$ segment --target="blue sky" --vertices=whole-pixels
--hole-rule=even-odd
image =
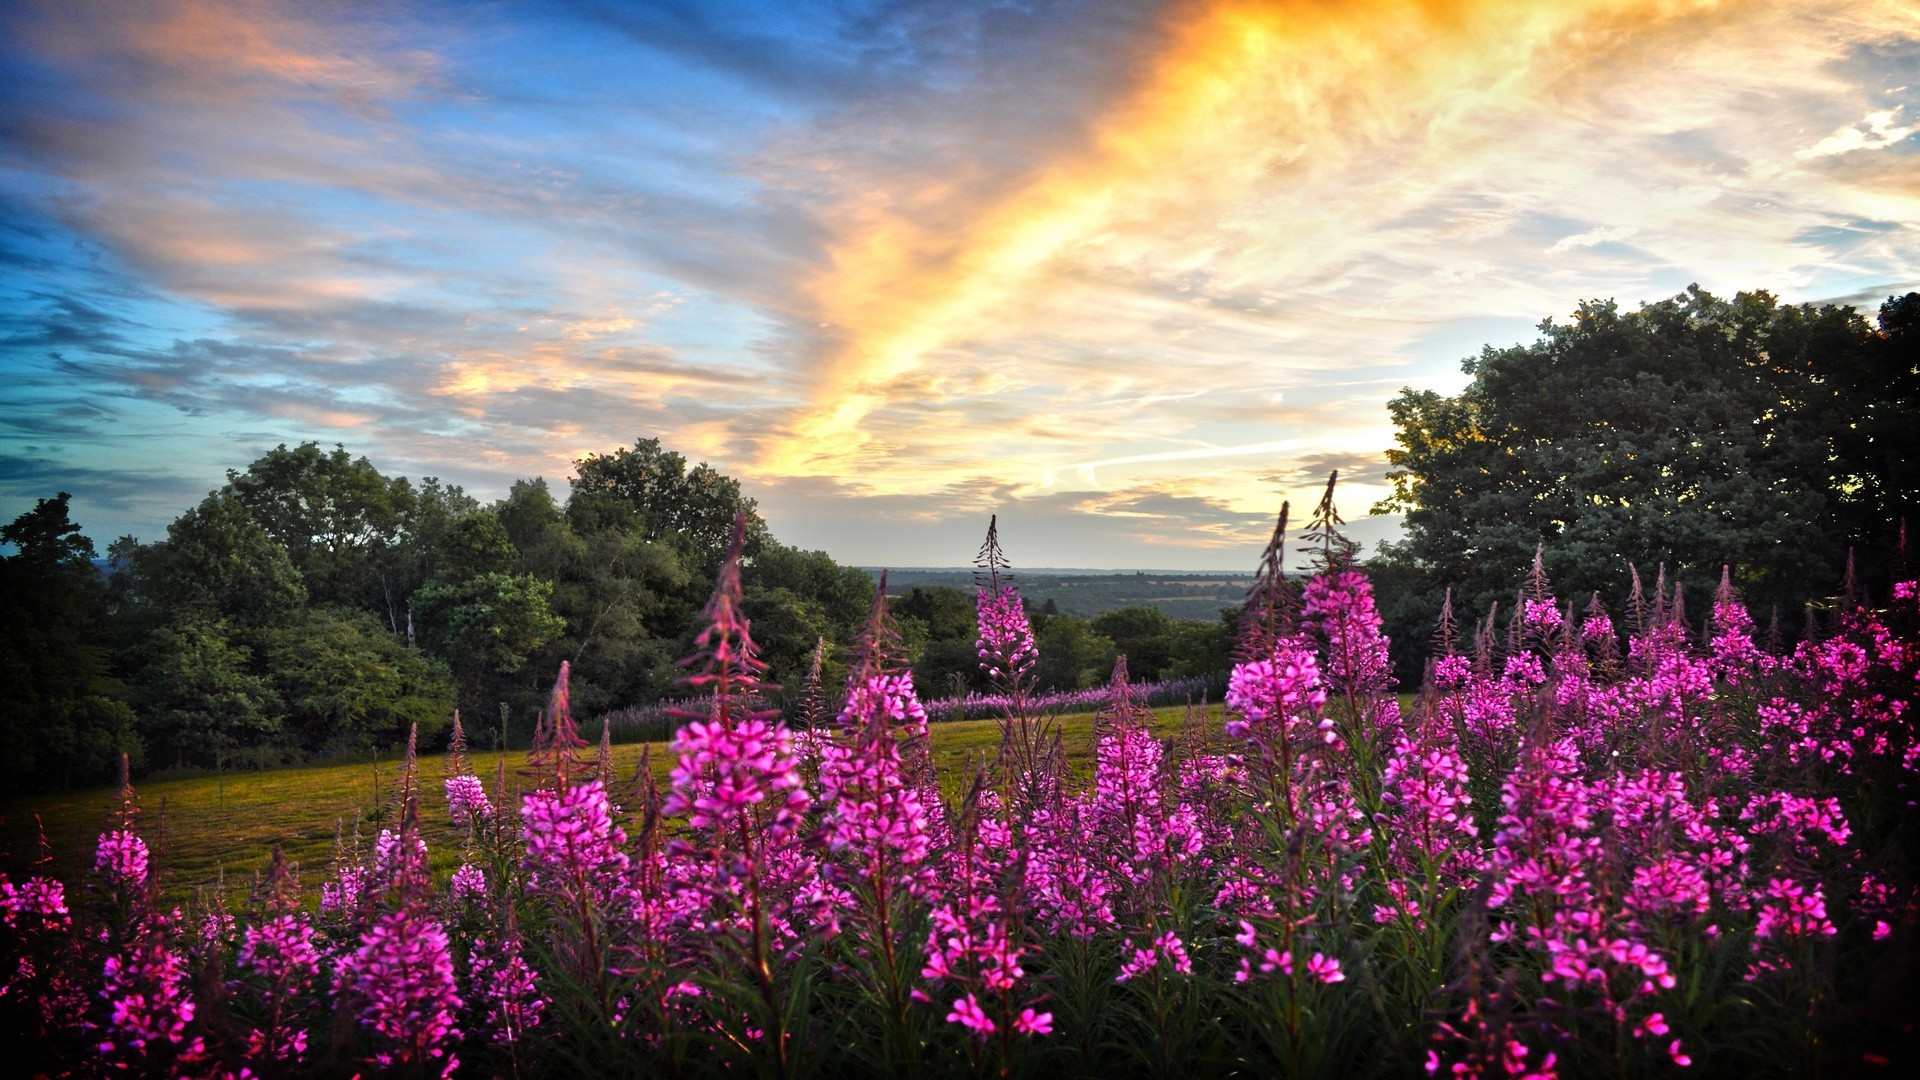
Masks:
[[[1216,568],[1250,566],[1280,498],[1310,501],[1327,468],[1342,468],[1349,519],[1382,494],[1388,399],[1403,386],[1458,389],[1462,357],[1521,340],[1583,299],[1656,300],[1690,284],[1865,306],[1920,284],[1920,16],[1905,3],[1520,2],[866,3],[290,3],[277,0],[65,1],[8,5],[0,66],[0,515],[66,489],[90,535],[159,537],[170,518],[277,442],[340,442],[392,474],[441,476],[489,499],[523,476],[563,482],[576,458],[651,436],[740,477],[782,539],[863,564],[964,564],[992,512],[1014,556],[1029,565]]]

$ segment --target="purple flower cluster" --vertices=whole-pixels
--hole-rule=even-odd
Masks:
[[[376,1041],[375,1063],[382,1068],[422,1068],[437,1061],[443,1074],[451,1074],[458,1063],[449,1050],[461,1035],[455,1019],[463,1001],[458,994],[449,939],[442,924],[403,909],[383,915],[362,935],[358,949],[340,960],[337,975],[338,994],[357,1005],[360,1023]]]
[[[492,816],[493,808],[483,785],[477,776],[463,774],[446,778],[444,784],[450,817],[457,824],[464,825],[483,822]]]
[[[836,724],[794,734],[769,711],[738,587],[739,531],[689,680],[708,695],[675,736],[669,784],[656,785],[650,757],[616,795],[605,763],[589,778],[559,726],[514,790],[504,768],[492,796],[460,759],[446,785],[445,823],[462,825],[458,867],[436,880],[427,857],[410,757],[386,830],[342,842],[314,914],[280,862],[247,904],[162,914],[149,853],[128,812],[99,839],[87,904],[47,876],[0,883],[0,1004],[88,1054],[38,1071],[262,1076],[321,1071],[538,1075],[599,1054],[619,1068],[792,1075],[834,1039],[797,1002],[856,1002],[862,1071],[1017,1075],[1067,1051],[1115,1070],[1195,1025],[1248,1070],[1297,1075],[1323,1068],[1330,1047],[1375,1054],[1376,1071],[1507,1077],[1742,1066],[1714,995],[1782,1003],[1767,1020],[1820,1035],[1838,948],[1867,956],[1920,925],[1920,890],[1897,859],[1875,859],[1920,781],[1911,705],[1920,671],[1920,590],[1905,588],[1886,611],[1854,605],[1794,649],[1762,644],[1728,583],[1703,633],[1663,584],[1635,607],[1621,662],[1613,622],[1595,602],[1579,620],[1551,598],[1540,559],[1502,634],[1490,616],[1462,655],[1448,624],[1428,684],[1404,716],[1386,675],[1386,644],[1365,572],[1336,557],[1290,601],[1270,588],[1229,678],[1225,722],[1194,707],[1175,731],[1117,666],[1085,743],[1040,722],[1021,681],[1035,654],[1017,592],[998,578],[980,593],[981,657],[1002,680],[1002,749],[969,776],[936,776],[927,720],[877,599]],[[1342,1033],[1392,1011],[1374,1046],[1355,1050]]]
[[[1016,587],[1008,583],[996,591],[988,588],[977,589],[978,637],[976,647],[982,669],[998,682],[1010,686],[1017,684],[1038,660],[1038,654],[1022,598]]]

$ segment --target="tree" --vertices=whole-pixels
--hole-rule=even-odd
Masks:
[[[1076,616],[1063,614],[1036,623],[1035,642],[1040,658],[1035,667],[1036,681],[1044,688],[1064,690],[1084,689],[1106,679],[1110,675],[1116,653],[1113,640],[1097,633],[1088,621]]]
[[[512,691],[512,677],[521,673],[531,657],[566,629],[566,624],[549,609],[554,586],[529,575],[484,568],[485,564],[464,564],[448,558],[438,576],[415,594],[413,601],[419,640],[428,649],[445,660],[455,675],[462,707],[472,712],[488,709]],[[536,680],[526,680],[528,690]]]
[[[439,554],[446,545],[446,534],[456,523],[481,509],[478,502],[457,485],[444,484],[436,477],[425,477],[412,492],[412,499],[398,539],[381,546],[372,559],[378,577],[377,602],[367,608],[379,612],[389,631],[399,638],[405,637],[410,596],[435,576]],[[355,590],[371,598],[372,592],[364,584]]]
[[[644,439],[608,455],[591,454],[575,463],[577,474],[573,482],[574,494],[608,492],[626,500],[643,517],[642,534],[647,540],[668,540],[690,557],[691,565],[708,581],[716,573],[730,538],[735,515],[746,512],[750,524],[744,554],[752,559],[767,540],[766,527],[755,510],[754,500],[743,497],[739,483],[702,463],[689,469],[683,455],[664,449],[658,439]]]
[[[1095,617],[1091,625],[1094,632],[1112,639],[1118,653],[1127,657],[1130,675],[1143,680],[1161,679],[1172,662],[1175,643],[1181,626],[1161,609],[1143,605],[1120,608]]]
[[[153,631],[144,647],[147,661],[140,673],[136,702],[162,750],[171,752],[177,763],[222,766],[234,750],[280,742],[282,706],[269,679],[253,672],[251,650],[235,642],[227,624],[192,622]]]
[[[1232,666],[1234,633],[1238,626],[1242,609],[1231,607],[1222,610],[1221,618],[1211,621],[1183,621],[1176,624],[1177,629],[1170,651],[1170,661],[1162,677],[1171,678],[1196,677],[1224,677]]]
[[[990,682],[981,670],[976,645],[975,596],[964,590],[947,586],[914,587],[889,603],[901,629],[917,690],[927,700],[949,697],[956,688],[985,692]]]
[[[364,456],[355,459],[339,444],[329,453],[311,441],[289,450],[283,443],[251,464],[244,473],[229,470],[226,490],[286,551],[315,602],[370,607],[377,603],[380,558],[399,542],[416,497],[407,479],[384,477]]]
[[[1865,554],[1891,549],[1892,532],[1916,504],[1911,432],[1920,426],[1910,314],[1920,310],[1920,297],[1888,301],[1877,332],[1850,308],[1780,305],[1766,293],[1743,293],[1726,302],[1697,289],[1626,314],[1610,302],[1583,303],[1567,326],[1545,321],[1535,344],[1484,352],[1462,365],[1473,381],[1457,397],[1406,389],[1389,404],[1399,445],[1388,452],[1394,491],[1375,511],[1406,511],[1407,539],[1382,551],[1378,562],[1411,592],[1387,604],[1410,618],[1437,611],[1440,590],[1453,585],[1457,612],[1482,612],[1496,599],[1510,598],[1537,545],[1545,544],[1547,572],[1564,597],[1623,596],[1630,563],[1650,572],[1657,563],[1702,598],[1727,563],[1748,602],[1793,607],[1837,583],[1849,543]],[[1396,637],[1423,641],[1432,627],[1389,626]]]
[[[805,551],[768,539],[742,570],[743,584],[750,589],[757,586],[785,588],[818,604],[836,640],[849,641],[861,626],[873,601],[875,583],[868,571],[839,565],[824,551]]]
[[[169,525],[167,541],[134,559],[134,572],[141,581],[140,592],[153,598],[165,610],[198,621],[228,620],[244,625],[265,623],[302,607],[307,599],[307,591],[285,548],[254,520],[243,504],[230,495],[217,491]]]
[[[16,547],[16,554],[11,557],[20,568],[43,574],[88,570],[95,555],[94,544],[69,517],[70,493],[61,491],[52,499],[37,499],[35,507],[0,529],[0,542]]]
[[[450,673],[441,661],[398,643],[370,614],[338,608],[309,610],[267,633],[264,650],[265,669],[285,709],[285,728],[309,751],[357,750],[403,742],[414,724],[427,739],[449,726],[456,699]]]
[[[890,600],[890,610],[898,620],[917,619],[926,625],[928,641],[962,640],[971,645],[977,632],[974,596],[964,590],[948,586],[915,586],[901,596]]]
[[[563,659],[570,662],[574,709],[586,715],[668,693],[679,673],[673,662],[684,651],[681,640],[699,608],[699,587],[672,545],[644,538],[640,517],[630,503],[608,492],[575,493],[562,515],[543,483],[518,485],[498,510],[521,549],[520,567],[553,583],[552,610],[567,623],[567,630],[548,644],[543,669],[554,670]]]
[[[122,751],[138,762],[143,749],[121,684],[112,677],[108,653],[100,644],[105,588],[92,562],[94,545],[69,518],[69,495],[62,491],[0,529],[0,541],[15,546],[15,554],[0,559],[0,680],[7,690],[0,698],[0,780],[11,789],[35,789],[98,781],[108,776]]]

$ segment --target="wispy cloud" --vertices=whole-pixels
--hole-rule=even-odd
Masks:
[[[0,73],[14,89],[0,134],[0,367],[18,389],[0,408],[0,451],[105,472],[158,446],[191,492],[278,440],[341,439],[393,471],[447,475],[492,495],[517,475],[563,476],[578,456],[652,434],[745,477],[784,537],[863,562],[926,562],[961,518],[1001,510],[1067,563],[1072,543],[1129,565],[1216,564],[1233,545],[1257,545],[1279,498],[1309,499],[1326,468],[1341,468],[1351,515],[1384,492],[1385,400],[1401,385],[1457,387],[1457,359],[1594,295],[1631,303],[1702,285],[1863,302],[1920,284],[1919,14],[1898,0],[1506,0],[901,2],[851,14],[833,5],[345,4],[260,0],[44,1],[10,7]],[[105,512],[148,534],[170,512],[134,484]],[[44,472],[10,480],[8,511]]]

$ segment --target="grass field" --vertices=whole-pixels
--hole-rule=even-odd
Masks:
[[[136,784],[142,832],[155,851],[165,894],[180,902],[204,890],[221,889],[229,901],[243,898],[255,872],[267,867],[275,843],[301,868],[303,889],[312,901],[331,864],[337,827],[351,834],[357,818],[369,842],[386,820],[400,764],[391,758],[375,763],[309,766],[262,772],[206,775]],[[17,879],[41,856],[35,817],[43,823],[56,877],[76,885],[90,868],[95,840],[118,800],[112,787],[0,801],[0,866]],[[930,726],[934,757],[943,786],[952,792],[992,755],[1000,740],[997,720],[941,722]],[[442,755],[426,755],[420,761],[422,824],[436,871],[445,873],[457,865],[463,833],[448,819],[441,782],[446,770]],[[644,747],[650,747],[653,772],[664,785],[674,758],[663,743],[615,745],[613,757],[621,788],[633,776]],[[492,788],[504,755],[510,790],[532,782],[514,772],[525,764],[524,751],[472,753],[475,770]],[[1069,761],[1079,766],[1088,755],[1094,714],[1080,713],[1058,718]],[[1156,709],[1156,727],[1165,734],[1177,730],[1187,712],[1183,706]]]

